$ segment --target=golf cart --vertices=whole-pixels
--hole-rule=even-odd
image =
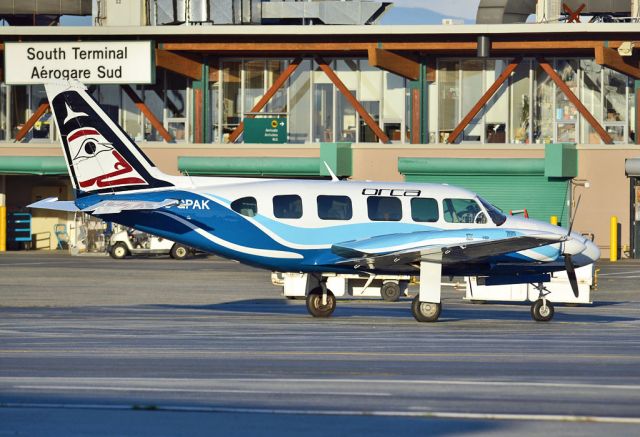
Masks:
[[[108,251],[110,256],[115,259],[122,259],[131,255],[170,255],[172,259],[181,260],[186,259],[193,254],[194,250],[189,247],[173,241],[131,229],[115,232],[110,239],[110,247]]]

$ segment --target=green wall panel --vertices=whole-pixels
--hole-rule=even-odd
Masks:
[[[231,175],[254,176],[319,176],[321,163],[319,158],[301,158],[243,157],[178,157],[178,167],[181,172],[185,172],[191,175]]]
[[[4,156],[0,158],[0,174],[12,174],[35,175],[64,175],[68,174],[66,164],[63,157],[58,157],[46,156],[42,157],[26,156]]]

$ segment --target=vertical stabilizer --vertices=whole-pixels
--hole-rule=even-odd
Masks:
[[[113,121],[87,92],[86,87],[78,82],[64,82],[44,85],[55,118],[69,173],[78,196],[107,192],[116,192],[172,186],[171,177],[160,172],[126,133]]]

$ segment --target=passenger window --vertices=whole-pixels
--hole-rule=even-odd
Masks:
[[[484,213],[476,201],[472,199],[444,199],[443,204],[443,209],[445,221],[452,223],[471,223],[482,224],[486,223],[487,219]]]
[[[244,197],[231,202],[231,209],[236,212],[242,215],[249,217],[254,217],[257,213],[257,200],[253,197]]]
[[[346,196],[335,196],[321,195],[317,197],[318,215],[320,219],[327,220],[350,220],[352,217],[352,206],[351,199]]]
[[[439,218],[439,214],[438,203],[435,199],[427,198],[411,198],[411,209],[412,219],[417,222],[437,222]]]
[[[372,196],[367,198],[368,214],[369,219],[373,221],[399,221],[402,217],[402,207],[400,199],[395,197],[388,197]]]
[[[285,218],[294,219],[302,217],[302,202],[300,196],[296,195],[281,195],[273,197],[273,206],[274,216],[278,218]]]

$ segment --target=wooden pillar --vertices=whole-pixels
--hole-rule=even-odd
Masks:
[[[635,144],[640,145],[640,80],[635,80],[635,113],[636,117],[634,135],[635,133]],[[640,217],[637,218],[640,220]]]
[[[160,134],[166,142],[172,142],[173,138],[170,133],[166,130],[161,122],[157,118],[144,102],[139,98],[136,92],[132,89],[130,85],[121,85],[125,93],[126,93],[136,106],[150,122],[152,125]]]
[[[613,140],[603,127],[580,101],[571,90],[564,82],[558,74],[548,62],[543,58],[538,58],[537,60],[541,68],[543,69],[577,109],[585,119],[596,131],[604,142],[606,144],[613,144]]]
[[[522,60],[522,57],[518,57],[511,62],[491,86],[452,132],[447,139],[447,143],[454,143],[467,126],[486,104],[519,65]]]
[[[316,61],[320,67],[327,76],[340,91],[347,100],[354,108],[366,123],[373,131],[380,141],[384,143],[389,143],[389,138],[371,116],[357,100],[326,62],[320,57],[316,57]]]
[[[206,60],[201,66],[201,80],[193,81],[192,86],[194,93],[194,97],[193,106],[194,110],[193,121],[193,141],[196,143],[207,143],[212,141],[211,134],[211,125],[212,121],[210,115],[210,91],[209,80],[210,78],[208,60]]]
[[[253,113],[261,111],[288,79],[302,62],[302,58],[298,57],[291,62],[287,67],[273,83],[262,98],[257,102],[251,110]],[[239,124],[236,128],[229,136],[229,142],[234,142],[240,135],[244,128],[244,124],[241,120]],[[253,114],[249,114],[245,117],[252,118],[256,116]]]
[[[22,140],[26,135],[33,127],[38,120],[49,110],[49,102],[44,102],[39,106],[33,114],[27,121],[20,129],[16,135],[15,141],[18,142]]]

